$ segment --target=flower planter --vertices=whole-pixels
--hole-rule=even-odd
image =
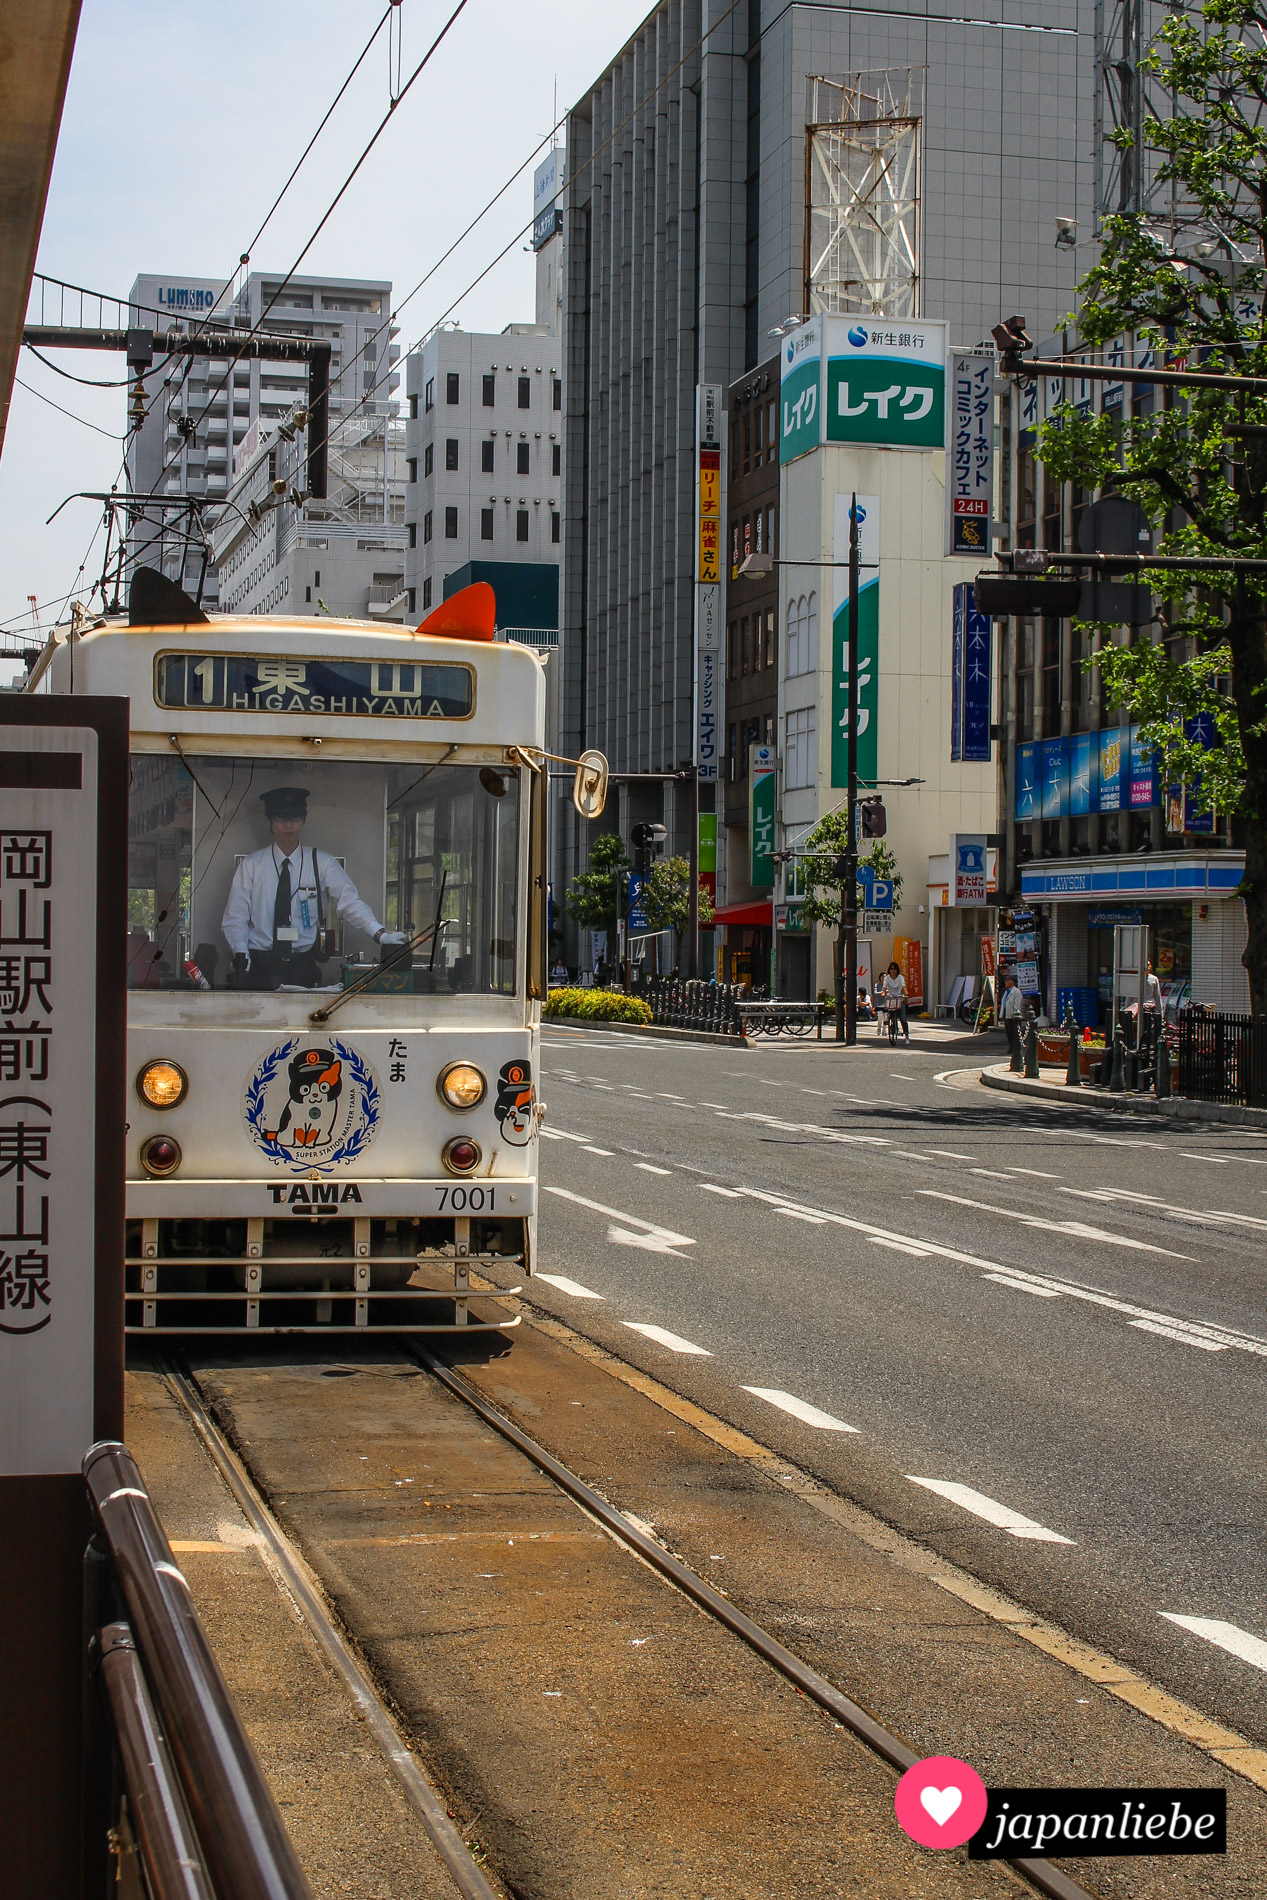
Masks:
[[[1038,1035],[1038,1057],[1040,1065],[1067,1067],[1069,1054],[1069,1042],[1067,1033],[1039,1030]]]

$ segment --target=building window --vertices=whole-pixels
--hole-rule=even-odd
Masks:
[[[561,474],[561,444],[556,442],[552,446],[552,475],[558,478]]]
[[[530,408],[531,396],[531,377],[521,375],[518,379],[517,386],[517,392],[518,408],[523,409]]]
[[[552,513],[551,520],[551,542],[558,545],[561,540],[561,517],[557,511]]]
[[[424,410],[429,413],[434,407],[434,377],[426,381],[424,395]]]
[[[494,508],[482,508],[481,513],[481,539],[485,541],[492,541],[494,536]]]
[[[432,602],[432,579],[429,577],[423,581],[423,607],[424,611],[430,609]]]
[[[459,442],[454,438],[447,438],[445,445],[445,463],[446,471],[456,471],[459,465],[458,460]]]
[[[738,621],[732,621],[728,626],[727,647],[727,664],[726,675],[728,679],[733,679],[737,674],[738,634]]]
[[[424,514],[423,523],[423,537],[424,545],[431,542],[433,534],[433,513],[429,510]]]
[[[411,616],[417,611],[416,606],[416,590],[413,588],[408,588],[408,611]]]
[[[813,706],[786,714],[785,775],[785,789],[790,790],[811,788],[815,785],[817,770],[816,739],[816,714]]]
[[[445,539],[456,539],[458,535],[458,511],[456,507],[445,507]]]
[[[417,479],[417,468],[418,466],[416,457],[407,458],[407,479],[409,483],[416,483]]]
[[[407,524],[407,543],[410,548],[416,548],[417,544],[417,525],[414,521]]]
[[[448,405],[457,405],[460,400],[460,378],[458,372],[447,372],[446,377],[446,401]]]
[[[815,671],[818,662],[817,647],[817,592],[812,593],[789,599],[787,619],[787,675],[790,679]]]
[[[742,676],[747,676],[751,669],[750,625],[749,617],[744,615],[740,623],[741,670]]]
[[[763,465],[764,455],[764,424],[765,414],[764,407],[758,406],[755,412],[755,432],[753,464],[755,468],[759,468]]]
[[[481,466],[482,472],[490,473],[494,471],[495,443],[491,438],[481,442]]]
[[[727,755],[729,779],[733,782],[737,775],[738,726],[732,722],[728,729],[728,748]]]
[[[552,407],[554,411],[562,411],[562,386],[560,377],[553,377],[552,382]]]
[[[774,668],[776,660],[776,612],[772,609],[766,612],[765,619],[765,665],[767,670]]]
[[[408,397],[409,407],[409,415],[410,419],[417,419],[418,415],[418,395],[414,393]]]
[[[525,440],[517,443],[516,472],[521,475],[527,475],[530,471],[530,445]]]
[[[516,514],[516,542],[526,543],[529,538],[529,512],[525,509],[519,509]]]
[[[434,447],[432,443],[427,443],[424,448],[423,468],[425,477],[431,477],[433,470]]]
[[[482,377],[482,405],[486,407],[493,407],[495,403],[495,392],[496,382],[495,373],[485,373]]]

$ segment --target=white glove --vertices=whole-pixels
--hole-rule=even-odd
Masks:
[[[410,933],[398,931],[384,930],[377,939],[382,946],[397,947],[402,946],[410,941]]]

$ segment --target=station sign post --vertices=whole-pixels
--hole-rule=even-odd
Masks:
[[[0,1550],[0,1700],[10,1744],[0,1785],[0,1826],[7,1890],[61,1900],[80,1900],[83,1676],[83,1558],[92,1527],[81,1461],[94,1440],[123,1436],[123,1205],[125,1153],[125,1014],[128,705],[123,698],[0,695]]]

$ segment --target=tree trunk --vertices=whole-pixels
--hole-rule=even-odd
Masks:
[[[1246,772],[1245,792],[1241,808],[1246,854],[1245,872],[1241,892],[1246,904],[1247,942],[1241,959],[1249,979],[1251,1011],[1256,1015],[1267,1014],[1267,731],[1267,633],[1262,616],[1244,612],[1229,629],[1232,658],[1232,690],[1236,705]]]

